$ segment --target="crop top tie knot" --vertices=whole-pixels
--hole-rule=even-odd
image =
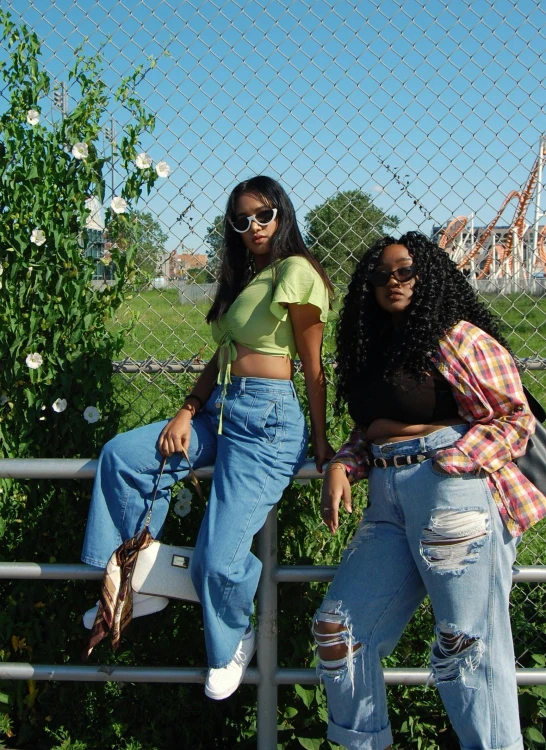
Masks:
[[[292,326],[286,305],[290,303],[311,304],[319,308],[321,321],[326,323],[329,306],[329,295],[325,283],[310,262],[304,256],[290,256],[267,267],[257,274],[232,303],[228,310],[219,320],[212,323],[211,330],[213,338],[219,347],[218,370],[218,382],[222,387],[222,406],[220,414],[219,433],[222,432],[223,403],[227,387],[231,380],[231,364],[237,357],[236,342],[256,352],[273,356],[287,356],[293,359],[298,355]]]

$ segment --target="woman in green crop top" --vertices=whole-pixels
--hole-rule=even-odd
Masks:
[[[179,411],[171,421],[145,426],[116,437],[104,447],[99,460],[82,559],[89,564],[105,566],[114,549],[140,529],[157,480],[162,457],[168,457],[166,468],[159,482],[150,531],[159,537],[167,511],[171,485],[188,475],[188,466],[180,451],[185,448],[194,467],[215,463],[211,492],[192,561],[192,577],[202,605],[209,668],[204,693],[217,700],[230,696],[239,685],[255,648],[255,635],[249,620],[262,565],[250,551],[253,538],[303,462],[308,447],[308,431],[292,382],[294,358],[298,355],[303,367],[310,414],[312,447],[318,471],[335,454],[327,441],[325,415],[326,390],[321,358],[322,335],[329,308],[331,285],[320,265],[307,250],[297,226],[294,209],[284,189],[273,179],[259,175],[236,186],[229,197],[224,225],[224,244],[218,291],[207,317],[217,349]],[[169,600],[135,594],[133,605],[133,617],[161,610]],[[94,622],[94,609],[84,616],[85,625]]]

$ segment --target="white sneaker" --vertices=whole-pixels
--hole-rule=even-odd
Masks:
[[[226,698],[233,694],[242,681],[247,667],[251,660],[256,648],[256,637],[254,629],[251,624],[250,632],[243,637],[231,662],[223,668],[209,668],[207,675],[205,686],[205,694],[210,698],[216,700],[221,700]]]
[[[165,597],[148,595],[133,592],[133,608],[132,619],[161,611],[168,605],[169,599]],[[96,606],[85,612],[83,616],[83,626],[91,631],[98,611],[99,602],[97,602]]]

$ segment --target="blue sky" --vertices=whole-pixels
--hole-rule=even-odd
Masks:
[[[223,209],[230,189],[240,180],[260,172],[279,178],[291,194],[301,223],[307,211],[340,190],[360,188],[370,193],[382,209],[401,218],[403,231],[417,227],[427,232],[453,215],[475,213],[479,225],[491,221],[507,193],[524,185],[535,158],[540,134],[546,131],[544,107],[546,5],[539,0],[452,1],[428,0],[354,2],[222,0],[169,3],[158,0],[134,2],[131,11],[119,2],[3,0],[15,19],[21,19],[43,39],[43,61],[53,77],[62,82],[76,46],[84,42],[89,53],[102,47],[106,82],[114,88],[118,79],[151,56],[157,60],[138,90],[157,118],[156,132],[142,143],[155,161],[166,159],[173,169],[170,179],[160,181],[145,205],[157,216],[169,234],[168,250],[183,242],[189,249],[202,250],[206,228]],[[500,223],[510,223],[514,206],[507,208]],[[384,163],[409,185],[403,190]],[[180,222],[178,218],[191,202],[192,207]],[[122,123],[122,113],[112,113]]]

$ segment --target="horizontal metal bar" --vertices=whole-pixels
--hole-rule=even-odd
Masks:
[[[281,565],[277,567],[274,576],[274,580],[279,583],[327,582],[331,581],[333,578],[338,566],[326,565],[311,565],[285,566]]]
[[[82,459],[0,459],[0,478],[35,479],[41,478],[64,479],[77,479],[94,478],[98,460],[81,458]],[[294,479],[319,479],[325,476],[317,471],[313,459],[308,459],[303,465]],[[208,466],[196,469],[197,476],[202,479],[211,479],[214,467]]]
[[[535,566],[523,566],[515,567],[513,571],[512,579],[514,583],[527,582],[525,583],[538,582],[546,582],[546,565],[537,565]]]
[[[104,570],[83,564],[45,564],[30,562],[2,562],[0,565],[0,579],[25,580],[102,580]]]
[[[140,373],[144,374],[167,373],[171,374],[182,373],[198,373],[203,371],[209,360],[176,360],[176,359],[161,361],[150,358],[143,361],[138,361],[129,358],[112,362],[114,373],[135,374]],[[546,370],[546,358],[532,357],[526,358],[516,358],[516,361],[521,368],[525,370]],[[333,364],[335,360],[332,356],[324,358],[325,364]],[[296,370],[301,369],[301,364],[299,360],[294,361]]]
[[[53,459],[0,459],[0,477],[5,478],[30,479],[41,478],[70,479],[77,479],[94,478],[96,471],[97,461],[92,459],[61,459],[55,458]]]
[[[430,670],[425,668],[401,669],[388,668],[383,670],[386,684],[395,685],[401,684],[408,685],[421,685],[426,683],[430,676]],[[282,685],[298,684],[303,685],[317,685],[319,682],[315,669],[303,668],[298,669],[280,668],[276,672],[276,678],[277,684]],[[545,674],[546,680],[546,670],[544,670]]]
[[[19,580],[101,580],[103,573],[102,569],[82,564],[58,564],[27,562],[1,562],[0,567],[0,579]],[[305,566],[278,566],[274,578],[277,583],[330,582],[333,578],[338,566],[318,565],[307,565]],[[542,566],[522,566],[514,570],[513,577],[513,583],[531,583],[546,582],[546,565]]]
[[[139,667],[123,667],[112,665],[89,666],[85,665],[34,665],[27,663],[18,663],[2,662],[0,666],[0,679],[50,681],[104,682],[161,683],[193,683],[204,684],[207,672],[207,668]],[[257,684],[259,680],[258,670],[254,668],[248,668],[243,681],[250,684]]]
[[[143,361],[136,361],[127,359],[122,361],[116,361],[112,362],[114,372],[128,374],[142,373],[146,374],[163,373],[198,373],[203,371],[208,361],[199,361],[189,360],[183,361],[175,360],[161,361],[150,359]]]
[[[337,569],[337,566],[317,565],[307,565],[305,566],[278,566],[275,573],[275,580],[280,583],[317,582],[328,582],[332,580]],[[537,565],[535,566],[522,566],[515,568],[512,579],[514,583],[546,582],[546,565]]]
[[[85,665],[34,665],[27,663],[18,663],[2,662],[0,666],[0,680],[24,680],[74,682],[186,683],[204,684],[207,668],[131,667],[121,667],[114,665],[89,666]],[[430,670],[425,668],[405,669],[388,668],[383,670],[386,685],[425,685],[430,679]],[[282,668],[276,670],[275,681],[277,685],[317,685],[319,681],[315,669],[309,668],[292,669]],[[528,669],[518,668],[516,672],[517,682],[519,686],[546,684],[546,669]],[[251,667],[246,672],[243,683],[257,685],[259,682],[259,670]]]
[[[431,671],[426,668],[409,668],[405,669],[385,668],[383,672],[386,685],[407,685],[411,686],[424,685],[431,681]],[[277,669],[276,676],[277,684],[284,685],[294,684],[307,685],[316,685],[319,681],[315,669],[286,669]],[[516,672],[517,684],[521,686],[546,684],[546,669],[538,668],[517,668]]]

